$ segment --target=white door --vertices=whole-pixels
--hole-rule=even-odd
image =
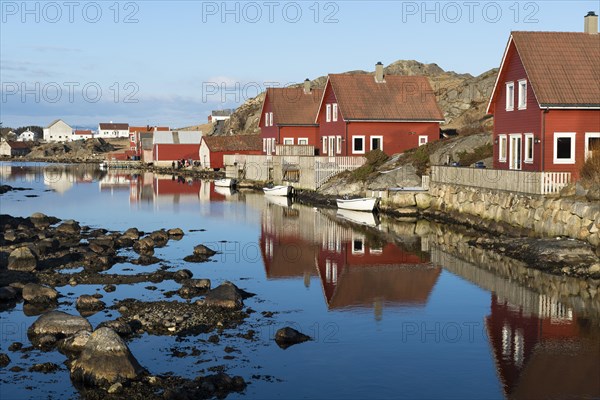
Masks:
[[[509,150],[509,168],[513,170],[522,170],[521,164],[522,158],[522,136],[519,134],[510,135]]]

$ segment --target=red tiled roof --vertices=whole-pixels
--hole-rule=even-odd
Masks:
[[[163,131],[169,131],[170,129],[169,127],[159,126],[131,126],[129,127],[129,131],[130,133],[137,132],[144,132]]]
[[[100,123],[98,127],[102,130],[128,130],[129,126],[129,124],[125,123]]]
[[[437,103],[435,96],[428,79],[423,76],[409,76],[387,75],[381,83],[375,81],[375,77],[371,74],[329,74],[329,81],[336,96],[341,114],[345,120],[422,121],[443,121],[444,117]]]
[[[35,143],[31,142],[26,142],[28,141],[23,142],[11,141],[7,141],[7,142],[12,149],[29,149],[34,146],[32,145]]]
[[[201,138],[212,152],[237,151],[262,151],[262,141],[259,135],[236,135],[232,136],[206,136]]]
[[[312,89],[310,93],[305,94],[303,87],[297,87],[293,88],[268,88],[265,100],[270,103],[273,111],[274,124],[279,125],[315,125],[315,119],[320,103],[323,91],[322,89]]]
[[[534,91],[537,99],[541,106],[600,106],[600,35],[580,32],[529,32],[517,31],[512,33],[513,40]]]
[[[92,131],[90,130],[75,130],[74,133],[76,135],[92,135]]]

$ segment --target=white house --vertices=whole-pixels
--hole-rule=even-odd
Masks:
[[[38,139],[38,135],[34,132],[29,129],[27,129],[27,130],[23,132],[17,137],[17,141],[23,142],[24,141],[36,141],[34,140]]]
[[[231,115],[234,111],[233,109],[224,109],[222,110],[212,110],[211,114],[208,118],[208,122],[210,123],[214,123],[218,121],[224,121],[230,119]]]
[[[94,137],[93,132],[90,130],[75,130],[72,136],[73,141],[77,140],[81,140],[90,139]]]
[[[112,121],[109,123],[99,123],[98,133],[97,133],[96,137],[103,138],[129,138],[129,123],[113,123]]]
[[[57,119],[45,128],[43,130],[43,139],[47,142],[63,142],[70,141],[74,130],[70,126],[60,119]]]

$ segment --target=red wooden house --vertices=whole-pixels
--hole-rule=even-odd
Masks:
[[[384,76],[382,63],[377,63],[375,76],[368,74],[329,74],[325,89],[315,120],[319,127],[319,141],[318,146],[321,155],[340,156],[362,155],[371,150],[379,149],[388,154],[400,153],[435,140],[439,139],[439,125],[444,119],[428,79],[422,76]]]
[[[217,169],[224,168],[224,162],[223,155],[245,154],[250,155],[260,155],[262,150],[261,140],[258,135],[236,135],[234,136],[207,136],[202,138],[199,150],[199,160],[202,167],[206,168]]]
[[[587,32],[512,32],[507,45],[494,89],[486,112],[494,115],[494,168],[530,171],[570,172],[573,179],[577,179],[582,164],[600,142],[600,36],[597,32],[597,16],[590,14],[586,17]]]
[[[142,154],[142,146],[141,144],[142,138],[152,138],[152,133],[156,131],[168,131],[171,129],[168,127],[154,126],[129,126],[130,151],[133,152],[133,155],[141,158]]]
[[[315,116],[318,109],[323,91],[319,89],[311,89],[308,78],[303,87],[277,88],[268,88],[263,103],[259,124],[263,146],[263,154],[274,154],[276,144],[291,145],[317,145],[318,125],[315,121]]]

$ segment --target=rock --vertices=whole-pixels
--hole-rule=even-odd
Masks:
[[[65,221],[56,228],[57,233],[62,233],[70,235],[78,234],[82,231],[80,226],[76,221],[72,220],[68,220],[66,221]]]
[[[0,302],[6,302],[10,301],[15,300],[18,294],[16,289],[12,287],[8,286],[4,287],[0,287]]]
[[[81,295],[76,302],[76,306],[77,310],[82,311],[98,311],[104,309],[107,305],[102,301],[94,296],[88,295]]]
[[[104,291],[108,293],[116,291],[116,286],[112,284],[108,284],[103,287]]]
[[[140,236],[140,231],[136,228],[128,228],[121,236],[121,238],[124,238],[134,240],[139,240]]]
[[[29,328],[27,333],[30,340],[36,346],[48,339],[41,340],[45,335],[59,339],[73,335],[80,331],[92,331],[92,325],[84,318],[79,316],[75,316],[59,311],[52,311],[40,316]]]
[[[93,332],[80,355],[72,364],[70,370],[72,380],[87,385],[109,387],[117,382],[121,383],[139,378],[145,371],[131,353],[125,342],[120,338],[118,334],[109,328],[103,327]]]
[[[159,230],[152,232],[149,236],[149,237],[154,243],[156,248],[157,247],[164,247],[168,242],[169,238],[169,234],[164,230]]]
[[[173,278],[176,282],[180,283],[191,278],[193,276],[192,272],[186,269],[181,269],[183,270],[179,270],[174,273]]]
[[[23,347],[23,343],[19,342],[13,342],[8,348],[9,351],[13,351],[12,352],[21,350]]]
[[[30,217],[30,221],[37,227],[46,227],[60,221],[59,219],[54,217],[50,217],[42,213],[36,212],[37,213],[33,213]]]
[[[9,365],[11,361],[8,355],[4,353],[0,353],[0,368],[3,368]]]
[[[36,364],[32,366],[29,368],[29,372],[34,372],[51,373],[56,371],[60,368],[57,364],[49,362],[46,363]]]
[[[597,263],[592,265],[588,268],[588,272],[591,274],[595,274],[600,272],[600,263]]]
[[[285,349],[293,345],[307,341],[312,340],[310,337],[290,327],[285,327],[278,330],[275,336],[275,340],[279,347]]]
[[[127,337],[133,334],[133,331],[130,325],[120,320],[112,320],[108,321],[104,321],[97,326],[97,329],[102,327],[106,327],[111,329],[121,336],[123,337]]]
[[[201,244],[194,247],[193,254],[184,258],[185,261],[190,262],[206,262],[212,256],[217,252]]]
[[[169,229],[167,232],[170,238],[175,240],[179,240],[184,236],[184,232],[182,229],[178,228],[172,228],[174,229]]]
[[[415,195],[415,199],[417,208],[421,209],[421,210],[429,208],[431,204],[432,200],[431,196],[427,193],[418,193]]]
[[[119,382],[116,383],[112,385],[107,389],[107,393],[111,394],[115,394],[121,391],[123,387],[121,383]]]
[[[211,285],[211,281],[208,279],[189,279],[184,281],[183,285],[178,291],[179,295],[183,298],[189,299],[203,294],[210,289]]]
[[[228,281],[226,281],[208,293],[205,297],[205,304],[209,306],[226,308],[239,310],[239,309],[243,308],[243,299],[253,295],[240,289],[232,283]]]
[[[60,340],[57,344],[59,351],[69,357],[73,357],[79,354],[83,349],[87,343],[91,335],[91,331],[84,330],[77,332],[73,335]]]
[[[55,289],[45,286],[33,283],[27,283],[23,288],[22,295],[23,299],[27,302],[36,303],[48,303],[55,302],[58,297],[58,293]]]
[[[35,270],[37,266],[37,258],[31,250],[27,247],[20,247],[11,252],[9,256],[8,263],[8,269],[18,271],[31,272]]]
[[[153,240],[147,237],[146,237],[137,241],[133,244],[133,248],[136,253],[143,255],[150,256],[154,254],[154,247],[155,245]]]

